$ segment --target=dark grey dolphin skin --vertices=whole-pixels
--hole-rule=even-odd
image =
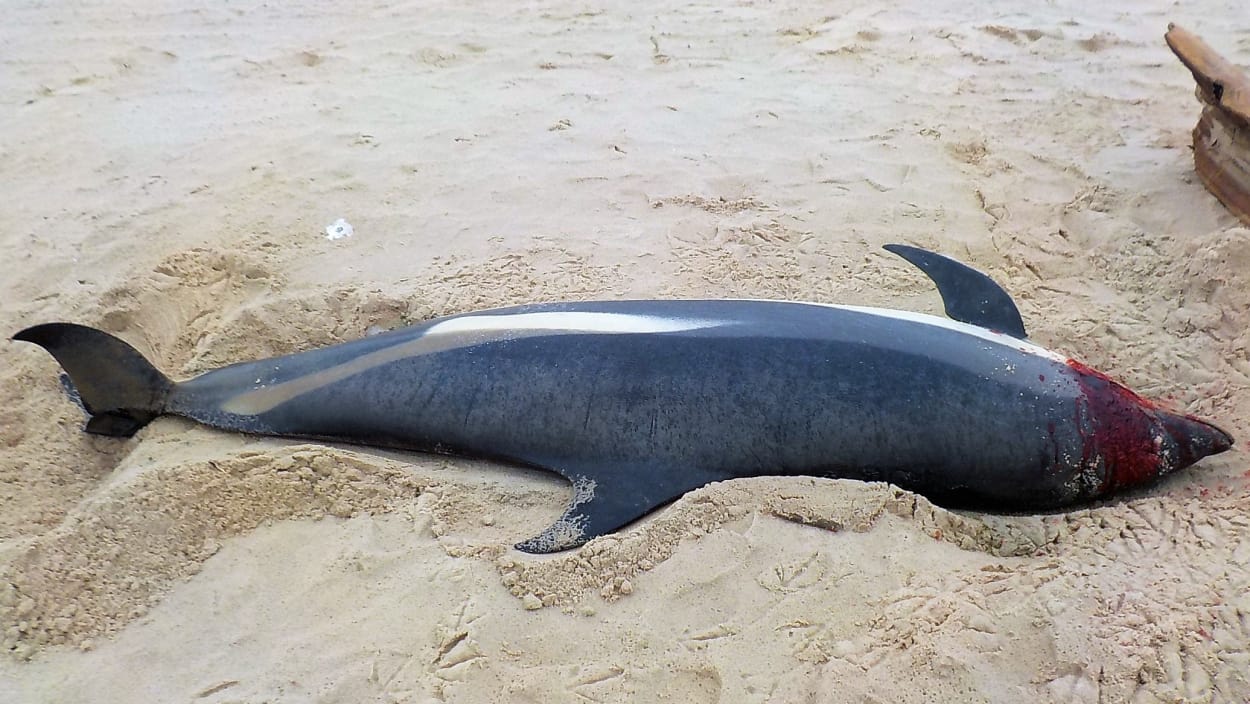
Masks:
[[[123,341],[88,327],[58,323],[27,328],[13,338],[42,345],[62,364],[90,417],[87,432],[127,437],[158,415],[174,414],[227,430],[483,457],[554,471],[573,482],[573,498],[565,514],[543,533],[516,546],[523,551],[543,553],[566,549],[621,527],[694,489],[719,480],[764,475],[802,475],[892,482],[944,505],[1002,512],[1054,509],[1156,479],[1230,447],[1230,435],[1201,420],[1161,409],[1093,370],[1027,342],[1019,313],[1008,295],[988,277],[943,256],[899,244],[887,247],[920,267],[936,282],[952,320],[914,313],[780,301],[716,300],[619,301],[530,305],[453,316],[331,347],[225,367],[182,382],[172,382]]]

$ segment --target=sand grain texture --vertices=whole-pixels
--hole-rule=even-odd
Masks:
[[[0,28],[1,332],[55,319],[97,325],[127,338],[175,377],[475,308],[541,300],[662,296],[791,298],[939,311],[932,284],[879,246],[897,240],[937,249],[983,268],[1014,294],[1033,338],[1225,427],[1241,440],[1235,450],[1123,500],[1057,515],[1012,517],[952,513],[892,487],[843,481],[763,478],[709,485],[638,525],[572,552],[539,559],[509,549],[557,517],[569,491],[556,477],[479,462],[233,436],[162,418],[126,442],[85,436],[49,357],[29,345],[0,344],[0,701],[393,702],[1018,702],[1246,702],[1250,693],[1250,234],[1204,190],[1191,164],[1192,79],[1161,41],[1169,20],[1194,29],[1236,63],[1250,66],[1250,36],[1223,20],[1244,10],[1231,1],[1137,2],[1130,13],[1086,3],[722,3],[621,6],[554,3],[271,4],[15,3]],[[323,228],[343,216],[356,235],[329,242]]]

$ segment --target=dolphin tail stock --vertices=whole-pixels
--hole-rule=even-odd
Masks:
[[[14,335],[12,339],[36,344],[44,348],[60,363],[69,379],[70,389],[90,416],[85,427],[87,433],[128,438],[165,410],[166,403],[174,383],[156,368],[140,353],[125,342],[107,333],[87,326],[65,323],[50,323],[27,328]]]

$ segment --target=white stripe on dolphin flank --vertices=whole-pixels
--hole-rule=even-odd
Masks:
[[[261,384],[256,388],[231,397],[221,404],[222,411],[240,415],[256,415],[267,411],[297,396],[390,362],[415,356],[491,342],[552,334],[637,334],[676,332],[714,327],[733,323],[725,320],[674,318],[649,315],[569,311],[486,315],[465,315],[434,324],[418,338],[373,352],[312,374],[272,385]]]
[[[761,299],[737,299],[754,302],[780,302],[823,307],[856,312],[930,325],[974,336],[989,342],[1009,347],[1021,352],[1065,364],[1068,358],[1029,341],[1013,337],[1004,333],[943,317],[922,313],[894,309],[823,303]]]
[[[383,349],[303,377],[272,385],[260,384],[255,388],[228,399],[220,405],[223,411],[240,415],[257,415],[297,396],[387,363],[410,357],[496,341],[550,334],[637,334],[675,332],[730,325],[732,320],[680,318],[641,314],[574,311],[553,311],[549,312],[465,315],[433,324],[418,338]],[[977,326],[929,314],[892,309],[810,302],[761,299],[732,299],[747,302],[785,303],[823,307],[930,325],[970,335],[990,343],[1061,363],[1066,363],[1066,357],[1025,340]]]
[[[563,331],[571,334],[594,333],[617,334],[631,334],[673,332],[713,327],[728,324],[732,321],[720,320],[672,318],[650,315],[599,312],[553,311],[549,312],[484,315],[469,315],[453,318],[436,324],[427,329],[424,336],[493,331],[541,331],[546,333]]]

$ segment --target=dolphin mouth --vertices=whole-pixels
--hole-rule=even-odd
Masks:
[[[1218,427],[1208,423],[1210,429],[1219,436],[1219,440],[1214,443],[1214,448],[1211,454],[1217,454],[1225,451],[1231,448],[1235,442],[1234,438],[1230,434]]]
[[[1224,452],[1231,448],[1235,441],[1229,433],[1211,423],[1190,416],[1170,413],[1160,413],[1160,419],[1166,431],[1174,442],[1178,454],[1174,469],[1183,469],[1206,457]]]

